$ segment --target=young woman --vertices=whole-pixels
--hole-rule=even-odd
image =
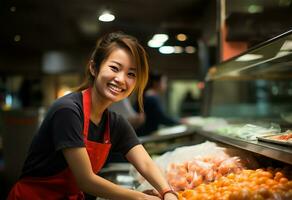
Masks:
[[[118,32],[106,35],[98,41],[96,47],[88,64],[85,82],[80,86],[79,90],[56,100],[49,110],[33,141],[20,178],[11,191],[8,197],[9,200],[19,199],[30,200],[84,199],[83,192],[96,196],[108,199],[126,200],[128,199],[155,200],[159,199],[176,200],[177,196],[171,189],[150,157],[139,142],[133,129],[126,119],[115,113],[107,110],[110,104],[128,97],[132,92],[136,90],[141,109],[143,91],[147,81],[148,67],[145,51],[135,38]],[[159,193],[158,197],[120,187],[97,175],[108,155],[110,149],[121,152],[153,186]]]

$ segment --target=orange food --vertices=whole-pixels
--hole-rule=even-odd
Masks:
[[[253,200],[276,199],[292,199],[292,181],[286,177],[284,172],[279,169],[273,169],[269,168],[268,170],[263,169],[253,170],[243,170],[238,173],[233,173],[226,176],[223,176],[217,180],[209,183],[204,183],[198,186],[192,190],[187,190],[179,192],[179,200],[194,200],[198,199],[221,200],[246,200],[244,199]]]
[[[171,163],[166,171],[166,176],[169,183],[175,191],[179,191],[187,189],[193,189],[202,183],[206,183],[211,182],[221,177],[230,173],[236,173],[242,170],[243,168],[238,157],[223,158],[207,157],[198,158],[187,162],[181,163]]]

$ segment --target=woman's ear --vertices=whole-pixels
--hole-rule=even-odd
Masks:
[[[91,75],[95,77],[96,73],[95,67],[95,63],[91,60],[89,64],[89,68]]]

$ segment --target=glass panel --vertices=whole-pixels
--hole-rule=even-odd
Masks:
[[[275,79],[292,78],[292,31],[290,31],[259,45],[236,57],[230,60],[221,63],[209,73],[206,79],[208,80],[227,79],[257,79],[261,78],[266,79]]]
[[[228,81],[217,81],[213,82],[213,93],[210,108],[210,116],[229,118],[235,118],[249,120],[254,120],[254,119],[273,122],[284,123],[292,123],[292,113],[292,81],[286,80],[260,80],[238,81],[230,80]]]

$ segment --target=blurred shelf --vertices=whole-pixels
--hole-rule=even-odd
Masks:
[[[172,139],[174,139],[191,135],[195,134],[194,133],[194,129],[190,127],[182,125],[177,125],[179,126],[175,126],[161,129],[151,135],[147,136],[139,137],[140,142],[143,144],[143,143],[156,142],[160,142]]]
[[[148,150],[147,151],[150,155],[157,154],[162,154],[166,152],[172,151],[179,147],[186,146],[194,145],[194,142],[193,141],[189,141],[189,142],[180,143],[176,143],[170,144],[163,146],[159,146],[156,148],[150,148],[144,147]]]
[[[207,138],[213,139],[213,140],[236,147],[240,149],[246,150],[255,153],[280,161],[287,163],[292,165],[292,148],[288,146],[286,146],[274,144],[258,141],[251,141],[243,140],[238,138],[234,138],[221,135],[211,132],[201,130],[197,130],[197,133]]]

